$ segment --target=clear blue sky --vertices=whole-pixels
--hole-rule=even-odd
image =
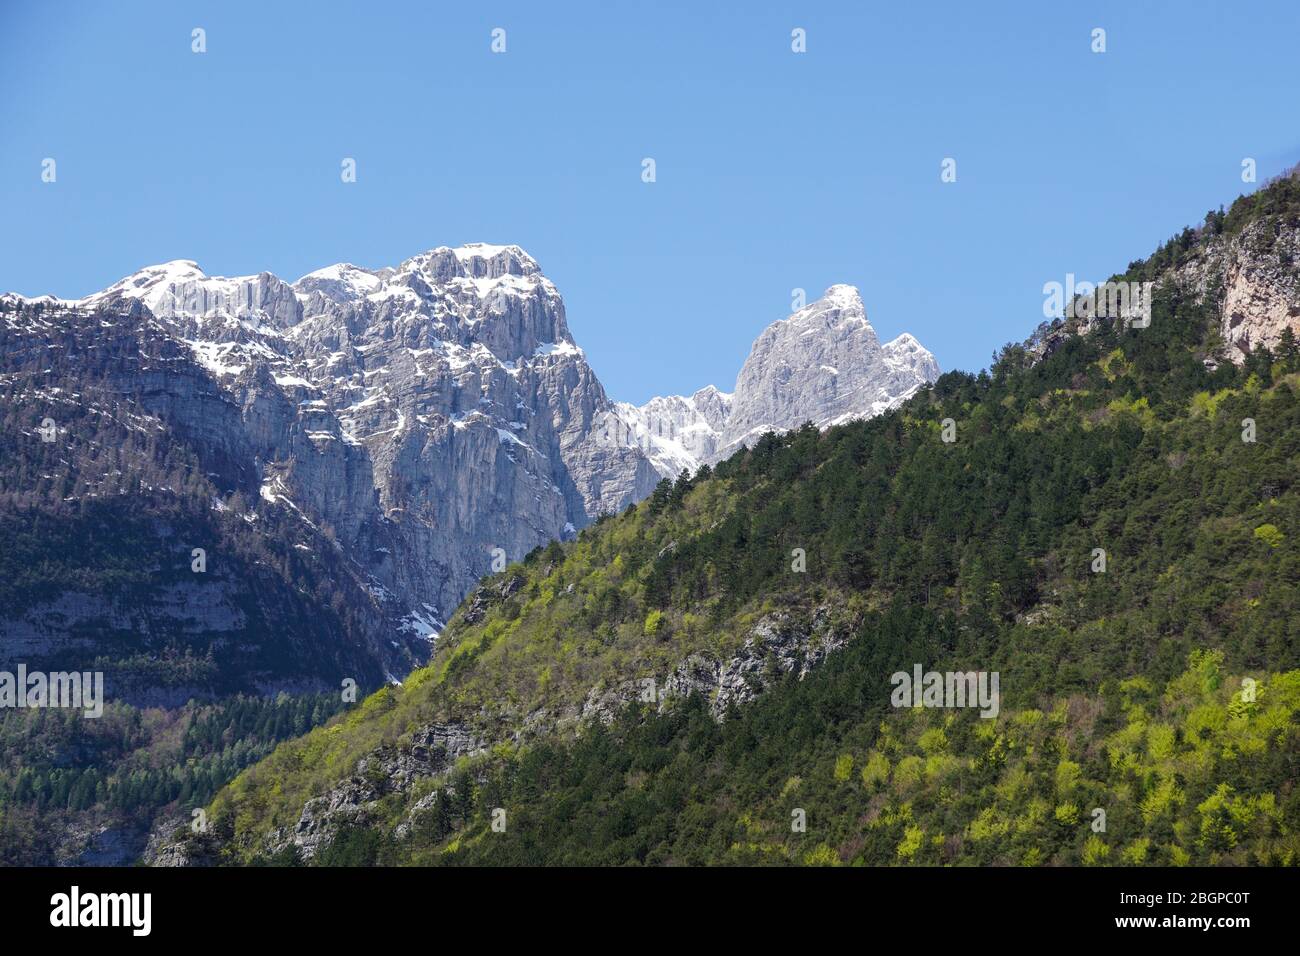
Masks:
[[[333,261],[386,266],[428,248],[477,240],[524,245],[563,292],[573,333],[614,398],[636,401],[713,382],[727,389],[759,330],[788,313],[791,288],[807,288],[810,299],[837,281],[858,285],[881,337],[911,330],[947,368],[980,369],[1003,342],[1024,337],[1042,319],[1043,283],[1072,273],[1100,280],[1243,191],[1241,159],[1255,157],[1261,181],[1300,159],[1300,73],[1295,69],[1300,3],[1153,3],[680,3],[620,4],[165,2],[2,3],[0,11],[0,290],[82,296],[150,262],[192,257],[211,275],[272,271],[290,280]],[[357,159],[358,183],[340,182],[342,157]],[[206,28],[208,53],[191,53],[192,28]],[[807,54],[790,52],[792,28],[807,30]],[[1092,28],[1107,29],[1107,53],[1090,52]],[[944,157],[957,159],[957,183],[939,182]],[[492,28],[506,28],[507,53],[490,52]],[[39,181],[44,157],[57,159],[57,183]],[[657,160],[657,183],[641,182],[642,158]]]

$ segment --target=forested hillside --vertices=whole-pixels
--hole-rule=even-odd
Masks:
[[[1223,360],[1216,291],[1191,291],[1170,273],[1242,225],[1293,237],[1300,224],[1295,180],[1285,179],[1130,266],[1125,278],[1162,277],[1148,328],[1102,321],[1001,350],[989,372],[950,373],[894,413],[821,432],[809,427],[764,439],[714,468],[662,485],[650,499],[492,577],[456,613],[430,665],[244,772],[212,802],[212,830],[177,851],[187,860],[358,862],[1297,863],[1297,712],[1300,701],[1300,491],[1300,352],[1291,333],[1237,365]],[[971,711],[894,709],[889,675],[914,667],[1001,674],[1001,711],[993,720]]]
[[[1160,688],[1143,678],[1107,682],[1098,693],[1041,697],[1042,708],[1005,709],[995,722],[970,712],[889,710],[883,674],[901,654],[934,652],[925,637],[945,623],[922,612],[884,614],[867,632],[801,683],[792,678],[719,724],[697,696],[651,718],[634,708],[608,729],[598,723],[574,743],[547,743],[485,764],[477,781],[469,768],[417,814],[410,832],[398,840],[379,828],[345,828],[317,860],[325,866],[386,863],[507,865],[732,864],[1149,864],[1295,864],[1300,845],[1300,797],[1294,792],[1300,672],[1263,676],[1255,702],[1241,701],[1240,681],[1223,674],[1219,654],[1195,655],[1187,672]],[[495,808],[507,808],[505,832],[492,830]]]
[[[4,712],[0,719],[0,865],[123,864],[139,859],[155,816],[169,812],[189,823],[192,809],[206,804],[238,771],[266,755],[278,741],[305,733],[343,708],[340,694],[271,697],[235,696],[207,704],[191,702],[181,708],[138,708],[119,702],[109,702],[100,718],[86,721],[79,712],[54,709]]]

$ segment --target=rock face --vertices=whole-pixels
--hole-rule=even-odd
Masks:
[[[617,410],[626,431],[666,477],[726,458],[767,431],[787,431],[809,420],[822,429],[854,419],[872,417],[898,405],[940,374],[935,358],[908,333],[882,345],[868,321],[858,290],[849,285],[834,285],[819,300],[768,326],[754,343],[730,396],[710,386],[689,397],[656,398],[642,407],[619,405]]]
[[[733,705],[743,705],[757,697],[774,676],[794,673],[800,680],[848,641],[850,632],[835,622],[828,607],[817,607],[808,621],[796,621],[791,615],[777,611],[758,621],[735,654],[725,659],[705,653],[692,653],[659,679],[645,678],[621,682],[612,687],[598,686],[590,691],[576,719],[579,723],[595,720],[608,725],[630,702],[654,703],[662,713],[672,698],[684,698],[697,693],[705,699],[714,718],[721,721]],[[565,715],[570,723],[576,718]]]
[[[722,392],[710,385],[687,397],[680,396],[656,397],[642,407],[620,402],[616,410],[619,419],[615,426],[623,440],[640,448],[649,458],[661,475],[674,478],[684,468],[693,472],[703,463],[715,461],[722,434],[731,412],[733,396]]]
[[[48,306],[153,325],[187,354],[194,385],[163,373],[126,386],[147,398],[151,412],[202,446],[215,471],[252,477],[259,508],[284,510],[326,533],[361,570],[376,595],[397,607],[406,636],[430,637],[498,556],[514,561],[541,543],[570,536],[604,510],[613,512],[647,495],[660,475],[640,448],[610,432],[614,406],[569,333],[560,293],[519,246],[471,245],[436,249],[380,271],[335,264],[288,283],[268,273],[240,278],[207,277],[193,261],[179,260],[147,268],[82,301],[44,300]],[[88,321],[76,324],[77,334],[91,340],[100,326]]]
[[[1218,340],[1207,347],[1204,361],[1211,366],[1225,360],[1240,365],[1251,351],[1262,346],[1276,351],[1287,328],[1300,337],[1300,284],[1294,264],[1300,257],[1300,230],[1267,219],[1250,222],[1236,234],[1198,234],[1185,259],[1175,268],[1166,269],[1154,282],[1154,293],[1174,291],[1211,304],[1216,311]],[[1051,353],[1070,336],[1089,333],[1101,319],[1091,318],[1058,319],[1042,325],[1023,346],[1034,361]],[[1126,326],[1134,317],[1126,313],[1119,317]]]
[[[418,781],[447,772],[460,758],[481,755],[485,750],[483,744],[462,725],[432,725],[422,729],[410,746],[400,749],[390,748],[372,753],[360,759],[352,776],[326,794],[308,801],[303,808],[298,821],[292,828],[283,828],[270,835],[267,850],[273,853],[293,845],[303,860],[309,860],[331,842],[343,825],[364,825],[372,820],[375,803],[386,795],[406,793]],[[154,865],[186,865],[185,860],[177,860],[174,845],[160,844],[151,860]],[[426,807],[412,807],[415,816]],[[410,829],[407,823],[401,834]]]
[[[1286,328],[1300,335],[1300,284],[1294,264],[1300,256],[1300,231],[1286,228],[1275,234],[1271,223],[1257,222],[1246,227],[1238,236],[1209,243],[1202,260],[1178,270],[1178,279],[1203,294],[1219,292],[1219,330],[1227,360],[1240,364],[1251,350],[1261,346],[1276,349]]]

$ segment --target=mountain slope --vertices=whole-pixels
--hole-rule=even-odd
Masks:
[[[1193,654],[1187,671],[1164,685],[1140,677],[1103,686],[1098,695],[1044,696],[1035,707],[1005,708],[997,721],[937,710],[891,711],[882,675],[898,657],[926,651],[923,632],[949,638],[938,619],[892,611],[803,681],[789,677],[727,721],[717,722],[700,695],[673,704],[658,716],[637,707],[573,740],[544,740],[528,751],[482,762],[477,780],[466,772],[429,798],[394,832],[354,825],[343,828],[316,860],[321,865],[421,864],[464,865],[898,865],[1242,865],[1294,865],[1300,852],[1300,799],[1293,785],[1300,742],[1300,671],[1254,674],[1258,700],[1243,700],[1241,676],[1223,673],[1220,656]]]
[[[1102,321],[1043,350],[1009,345],[989,374],[950,373],[891,413],[821,432],[812,427],[761,438],[751,449],[542,551],[487,581],[457,612],[431,665],[245,772],[213,801],[211,833],[168,848],[156,861],[212,860],[634,862],[775,860],[806,862],[1236,862],[1295,861],[1297,852],[1295,672],[1300,665],[1300,488],[1300,349],[1281,336],[1278,355],[1254,349],[1240,366],[1221,359],[1220,300],[1188,289],[1166,263],[1147,329]],[[915,714],[890,707],[890,674],[916,667],[1001,674],[1000,715],[987,721],[970,711]],[[584,837],[566,821],[587,803],[607,824]],[[1104,837],[1090,828],[1096,798],[1117,826]],[[985,841],[1020,820],[1015,844],[1001,852]],[[1286,203],[1275,225],[1300,228],[1300,203]],[[488,825],[495,807],[517,822],[498,834]],[[806,811],[809,831],[790,833],[791,809]],[[1135,262],[1127,279],[1155,266]]]

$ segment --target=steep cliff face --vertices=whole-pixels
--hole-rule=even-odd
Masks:
[[[1300,257],[1300,173],[1293,170],[1252,195],[1239,197],[1228,212],[1210,211],[1201,227],[1187,229],[1164,244],[1152,257],[1131,264],[1120,280],[1150,282],[1157,316],[1175,299],[1186,298],[1203,303],[1216,317],[1200,349],[1202,361],[1212,366],[1222,362],[1243,365],[1254,350],[1265,348],[1275,353],[1285,350],[1285,334],[1300,335],[1300,284],[1295,267]],[[1044,322],[1024,346],[1030,357],[1039,361],[1072,336],[1090,333],[1103,319],[1091,316]],[[1130,310],[1120,310],[1121,326],[1136,319]]]
[[[619,402],[617,413],[624,440],[639,447],[651,460],[661,475],[675,477],[684,468],[694,473],[700,464],[716,460],[722,434],[731,411],[733,396],[709,385],[688,397],[680,396],[656,397],[641,407]]]
[[[1300,283],[1297,279],[1295,263],[1300,260],[1300,230],[1293,228],[1278,229],[1274,222],[1261,221],[1250,224],[1237,235],[1216,237],[1206,243],[1201,255],[1176,270],[1172,280],[1200,295],[1208,294],[1217,300],[1219,320],[1218,329],[1225,358],[1239,365],[1251,351],[1262,346],[1276,351],[1285,331],[1300,332]]]
[[[868,320],[857,288],[835,284],[819,300],[768,326],[755,342],[730,395],[709,386],[690,397],[655,398],[643,406],[620,405],[617,410],[626,430],[666,477],[723,459],[768,431],[785,432],[809,420],[820,428],[877,415],[903,402],[940,375],[936,359],[908,333],[882,345]]]
[[[607,430],[614,408],[569,332],[560,295],[532,258],[516,246],[473,245],[432,250],[391,268],[371,270],[343,264],[316,271],[291,284],[268,273],[240,278],[207,277],[193,261],[179,260],[142,270],[81,301],[6,297],[12,315],[9,331],[28,353],[59,346],[81,355],[120,355],[110,388],[190,448],[222,492],[243,492],[256,512],[276,512],[300,523],[341,553],[403,641],[428,638],[497,557],[513,560],[649,493],[659,475],[641,450]],[[81,370],[73,361],[60,381],[46,381],[35,419],[60,416],[46,393],[69,393]],[[165,361],[133,363],[144,335],[165,353]]]
[[[0,535],[0,669],[103,670],[109,699],[175,707],[194,695],[332,687],[345,677],[371,687],[427,658],[428,643],[398,629],[398,607],[382,599],[371,576],[337,544],[330,531],[300,508],[277,508],[257,499],[262,480],[272,480],[276,463],[259,457],[275,440],[296,441],[285,421],[294,417],[267,382],[250,373],[233,390],[220,387],[184,344],[142,305],[117,299],[112,307],[97,309],[0,297]]]

